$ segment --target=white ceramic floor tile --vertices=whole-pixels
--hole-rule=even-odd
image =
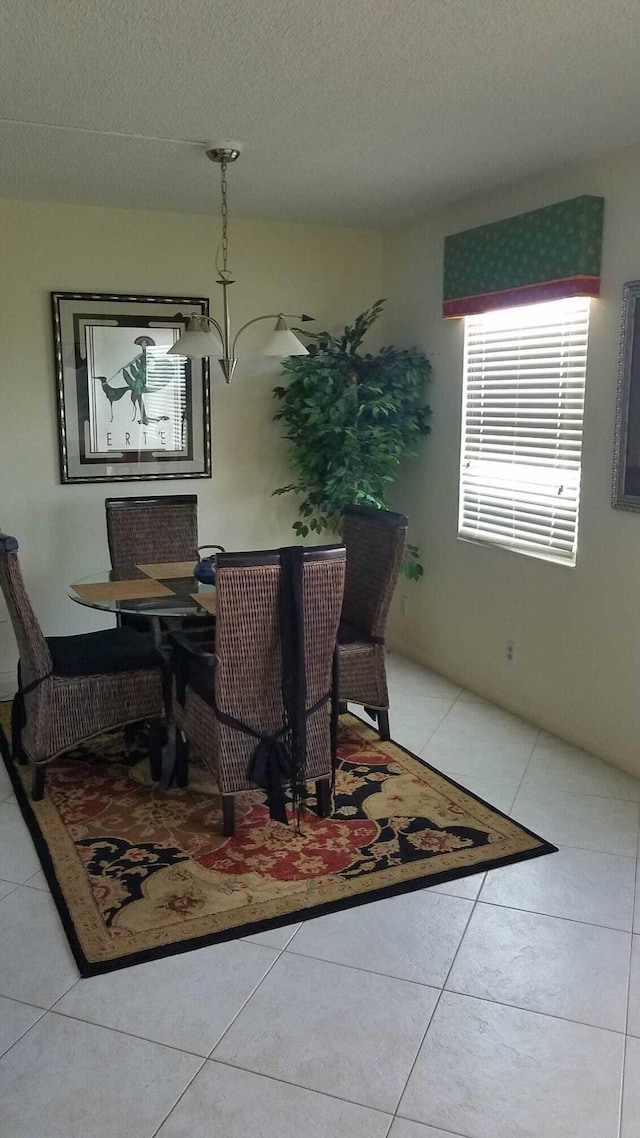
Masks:
[[[276,949],[281,950],[285,948],[294,935],[301,927],[301,923],[296,923],[263,932],[244,938],[247,942],[259,944]]]
[[[390,730],[393,740],[418,755],[451,709],[451,703],[448,699],[432,698],[423,698],[414,700],[397,701],[391,704],[389,715],[390,719]]]
[[[6,795],[3,799],[3,801],[10,805],[14,805],[17,806],[17,800],[15,795],[11,792]]]
[[[487,706],[495,706],[487,699],[476,692],[469,689],[463,689],[459,697],[460,702],[465,702],[483,704]]]
[[[0,899],[1,899],[17,888],[16,883],[14,882],[8,882],[0,879]]]
[[[51,896],[37,889],[19,887],[0,901],[0,994],[47,1008],[78,980],[78,972]]]
[[[485,878],[484,872],[456,879],[434,886],[429,886],[430,892],[442,893],[471,900],[475,900],[478,896]]]
[[[17,805],[2,802],[0,806],[0,878],[22,884],[40,868],[40,863],[27,828]]]
[[[199,1067],[201,1059],[160,1045],[48,1013],[0,1060],[0,1132],[12,1138],[100,1138],[151,1138]]]
[[[442,996],[399,1107],[398,1114],[471,1138],[617,1138],[624,1037],[612,1032],[445,992]]]
[[[628,1025],[627,1029],[630,1035],[640,1038],[640,936],[633,936],[633,942],[631,964],[631,977],[629,995],[628,1018]]]
[[[392,653],[386,656],[388,685],[393,696],[424,696],[448,699],[450,703],[457,699],[462,690],[460,686],[443,676],[406,658]]]
[[[55,1011],[204,1056],[208,1055],[277,957],[277,950],[236,941],[174,956],[84,980],[73,987],[55,1006]]]
[[[43,1013],[41,1009],[12,1000],[0,997],[0,1056],[6,1052],[40,1017]]]
[[[605,1028],[623,1029],[640,781],[548,735],[419,665],[393,654],[387,656],[393,737],[482,798],[562,847],[559,853],[233,942],[76,983],[77,973],[32,844],[0,764],[0,1054],[0,1133],[16,1138],[151,1138],[159,1125],[158,1138],[210,1138],[214,1128],[227,1138],[297,1138],[303,1118],[306,1138],[616,1138],[623,1037]],[[640,937],[635,938],[629,1001],[626,1080],[621,1138],[640,1136],[640,976]],[[389,1124],[477,894],[481,895],[409,1083],[390,1131]],[[222,1036],[213,1056],[187,1087],[201,1060],[172,1048],[206,1054]],[[640,934],[640,868],[635,923]],[[37,1017],[61,996],[55,1012]]]
[[[302,1132],[306,1138],[336,1138],[343,1135],[352,1138],[385,1138],[390,1122],[389,1116],[367,1108],[209,1060],[205,1065],[158,1133],[158,1138],[211,1138],[214,1134],[224,1138],[299,1138]]]
[[[516,773],[510,776],[499,779],[486,779],[463,776],[454,779],[474,794],[504,813],[509,813],[521,781],[521,773]]]
[[[523,775],[538,733],[536,728],[507,712],[490,705],[458,701],[422,751],[422,757],[440,769],[453,774],[459,782],[464,782],[464,777],[503,780]]]
[[[637,1138],[640,1133],[640,1039],[628,1037],[627,1042],[625,1066],[622,1123],[620,1138]]]
[[[213,1058],[390,1113],[394,1110],[438,997],[436,989],[290,954],[285,951],[213,1053]]]
[[[618,1031],[625,1031],[630,935],[620,931],[516,910],[478,903],[472,917],[447,982],[449,990]]]
[[[574,792],[622,799],[630,801],[640,801],[640,780],[579,748],[545,732],[541,732],[534,749],[524,780],[524,785],[560,789]]]
[[[510,813],[517,821],[538,833],[554,844],[571,846],[635,857],[638,836],[639,806],[634,803],[549,789],[522,786],[517,795]]]
[[[634,932],[639,933],[640,935],[640,859],[637,864],[636,881],[635,901],[634,918]]]
[[[396,1118],[393,1123],[389,1134],[389,1138],[465,1138],[460,1135],[455,1135],[450,1131],[446,1131],[403,1119]]]
[[[43,871],[39,870],[36,874],[28,879],[24,884],[32,888],[36,888],[46,892],[50,892],[49,886]]]
[[[290,943],[287,951],[438,987],[443,985],[465,930],[473,905],[472,901],[421,890],[331,914],[306,922]]]
[[[631,858],[563,846],[557,853],[488,872],[481,896],[482,901],[629,931],[632,924],[635,871],[635,862]]]

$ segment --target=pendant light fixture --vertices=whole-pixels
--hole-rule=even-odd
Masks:
[[[246,328],[261,320],[276,320],[275,328],[263,350],[263,354],[280,358],[308,354],[307,349],[288,327],[287,318],[299,320],[303,322],[313,320],[312,316],[278,313],[255,317],[240,327],[236,334],[232,337],[228,292],[229,287],[234,283],[231,271],[228,267],[228,205],[227,166],[239,158],[243,145],[237,142],[225,141],[208,144],[205,155],[213,162],[219,165],[221,176],[221,211],[222,233],[220,248],[221,264],[216,260],[218,275],[217,283],[221,285],[223,292],[223,316],[222,325],[212,317],[200,314],[191,316],[185,331],[167,353],[193,358],[216,357],[228,384],[237,366],[236,345],[239,337]]]

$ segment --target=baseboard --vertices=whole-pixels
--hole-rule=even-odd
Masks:
[[[390,649],[434,671],[455,683],[529,722],[534,726],[592,754],[636,777],[640,776],[637,754],[626,754],[613,751],[610,744],[604,740],[568,727],[566,723],[558,721],[551,715],[535,712],[524,702],[488,684],[478,683],[475,676],[465,675],[464,669],[453,669],[436,658],[397,637],[390,637],[387,643]]]
[[[0,672],[0,702],[5,701],[12,700],[17,686],[15,669],[5,672]]]

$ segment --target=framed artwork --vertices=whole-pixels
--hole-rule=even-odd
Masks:
[[[624,284],[615,428],[612,505],[616,508],[640,512],[640,281],[631,281]]]
[[[184,330],[190,314],[208,314],[208,299],[200,298],[57,292],[51,293],[59,433],[61,479],[63,483],[129,481],[211,477],[210,397],[208,361],[166,354]]]

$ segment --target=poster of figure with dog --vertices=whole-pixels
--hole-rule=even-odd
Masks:
[[[180,329],[156,328],[148,329],[85,324],[90,405],[89,412],[91,450],[97,453],[115,451],[133,452],[158,451],[185,454],[188,446],[187,401],[187,360],[182,356],[167,355],[167,351],[179,337]]]
[[[196,298],[169,298],[95,294],[52,293],[62,482],[102,481],[211,476],[211,441],[208,360],[168,354],[184,330],[191,314],[208,314],[208,300]]]

